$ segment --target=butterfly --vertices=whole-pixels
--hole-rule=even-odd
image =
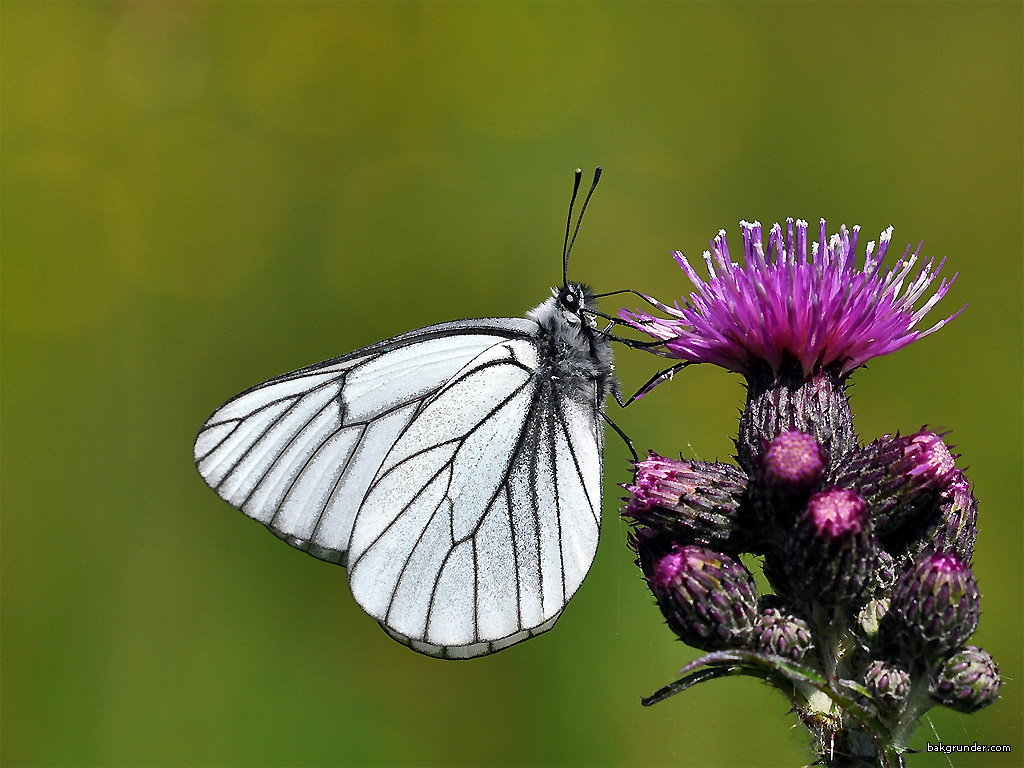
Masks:
[[[269,379],[227,401],[206,420],[195,442],[194,457],[199,474],[218,495],[293,546],[321,559],[345,566],[353,599],[395,639],[423,654],[454,660],[493,653],[551,628],[588,573],[597,550],[601,520],[605,395],[619,390],[613,372],[611,338],[596,326],[596,296],[587,286],[566,280],[570,244],[567,224],[562,287],[523,318],[488,318],[442,323],[411,331],[348,354]],[[580,219],[601,175],[598,167]],[[568,222],[581,178],[577,169]]]

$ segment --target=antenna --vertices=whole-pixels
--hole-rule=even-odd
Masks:
[[[569,207],[564,245],[563,246],[563,286],[567,284],[567,270],[568,250],[569,236],[571,225],[572,214],[574,203],[576,199],[582,176],[582,170],[578,167],[574,173],[574,185]]]
[[[576,199],[582,176],[582,170],[577,168],[574,174],[574,186],[569,208],[565,241],[563,248],[563,286],[567,284],[567,271],[568,259],[577,235],[587,206],[596,188],[603,169],[599,165],[595,171],[593,182],[581,209],[571,241],[569,239],[573,206]]]

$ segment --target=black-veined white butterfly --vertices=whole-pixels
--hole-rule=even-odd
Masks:
[[[550,629],[589,571],[598,547],[602,502],[603,404],[607,392],[617,392],[609,337],[595,326],[595,296],[586,286],[564,279],[571,243],[567,243],[563,256],[563,287],[523,318],[491,318],[448,322],[412,331],[345,355],[279,376],[245,391],[218,408],[202,427],[194,447],[195,463],[204,480],[224,499],[298,549],[347,568],[351,591],[358,604],[397,640],[422,653],[443,658],[469,658],[491,653]],[[601,175],[598,167],[590,195]]]

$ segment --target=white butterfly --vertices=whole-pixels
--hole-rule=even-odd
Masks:
[[[193,453],[200,475],[221,497],[292,545],[322,559],[346,566],[353,598],[395,639],[424,654],[446,658],[469,658],[494,652],[550,629],[591,568],[598,544],[602,503],[603,401],[609,390],[617,393],[609,338],[594,325],[595,295],[582,284],[568,283],[523,318],[463,320],[421,328],[346,355],[283,375],[245,391],[218,408],[200,430]]]

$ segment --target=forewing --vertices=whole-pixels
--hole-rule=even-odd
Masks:
[[[528,320],[494,318],[441,324],[414,331],[338,358],[289,373],[249,389],[221,406],[203,425],[194,448],[195,463],[203,479],[224,499],[296,547],[325,560],[345,564],[354,515],[391,448],[430,398],[471,361],[493,345],[536,334],[536,324]]]
[[[603,433],[596,384],[567,393],[555,384],[534,340],[509,340],[482,353],[430,400],[389,452],[356,517],[351,539],[349,578],[354,598],[395,638],[422,653],[449,658],[468,658],[490,653],[549,629],[580,585],[596,554],[600,524]]]

